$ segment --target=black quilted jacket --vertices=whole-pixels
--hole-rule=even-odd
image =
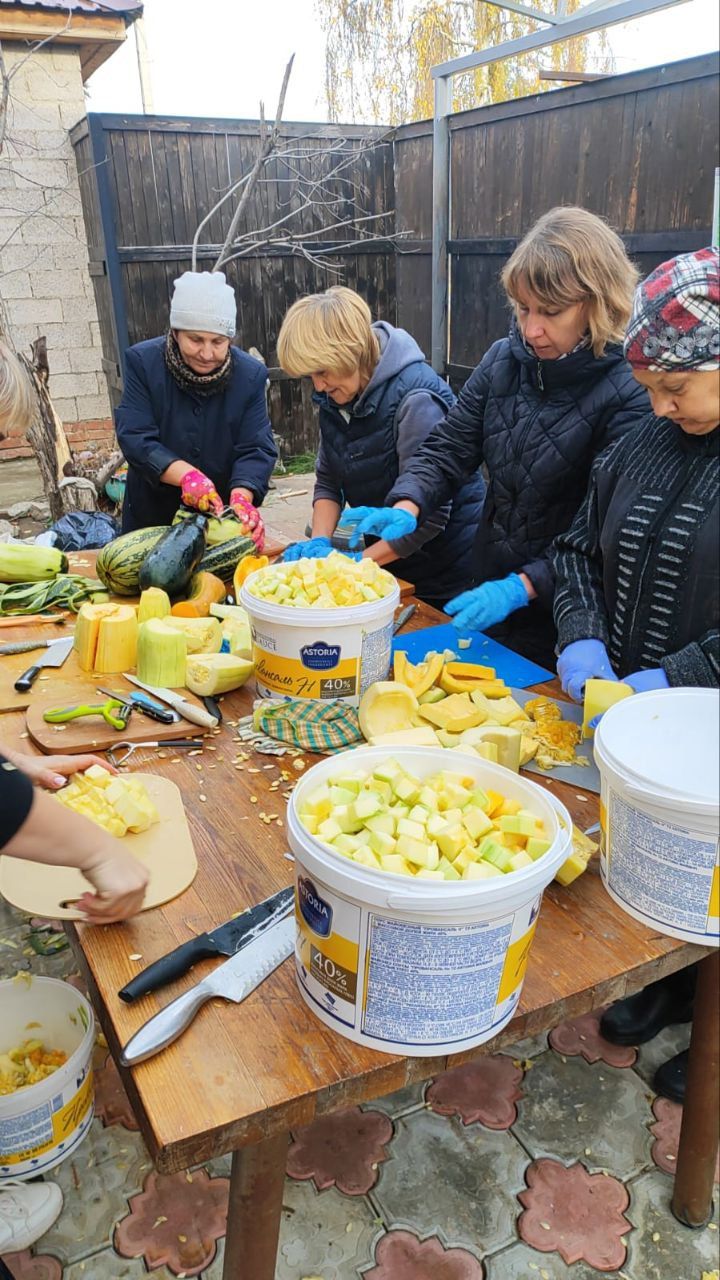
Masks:
[[[509,336],[493,345],[465,384],[454,407],[431,434],[386,499],[386,506],[405,498],[417,503],[423,513],[443,505],[483,462],[490,477],[476,542],[476,583],[522,571],[529,575],[539,599],[518,615],[544,614],[547,622],[552,609],[554,579],[549,553],[554,538],[568,528],[584,498],[593,459],[610,444],[649,415],[647,394],[634,379],[619,344],[610,345],[600,359],[586,347],[558,360],[540,361],[527,350],[513,321]]]

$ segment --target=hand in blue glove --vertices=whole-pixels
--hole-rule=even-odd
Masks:
[[[306,541],[293,544],[286,549],[282,556],[282,561],[296,561],[302,558],[321,558],[330,554],[332,547],[330,539],[326,537],[315,537]]]
[[[398,539],[414,532],[417,527],[417,520],[411,513],[401,508],[377,508],[363,506],[355,508],[350,508],[344,511],[339,522],[340,527],[355,528],[350,540],[350,547],[358,547],[362,535],[369,534],[390,541]]]
[[[571,643],[563,651],[558,659],[557,670],[564,691],[575,701],[582,701],[585,682],[591,678],[600,678],[614,681],[618,679],[613,670],[604,643],[595,639],[586,639]]]
[[[663,668],[659,667],[638,671],[624,678],[624,682],[631,686],[636,693],[670,688],[667,676]]]
[[[453,618],[453,624],[460,632],[472,629],[482,631],[505,620],[514,611],[529,604],[530,598],[527,590],[518,574],[511,574],[504,579],[487,582],[450,600],[443,610]]]

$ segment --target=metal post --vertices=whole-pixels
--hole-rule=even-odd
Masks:
[[[712,1213],[712,1195],[720,1129],[718,1110],[718,1091],[720,1083],[720,955],[716,952],[699,962],[686,1087],[671,1209],[676,1219],[689,1227],[700,1228],[706,1225]]]
[[[433,157],[432,180],[433,215],[432,258],[431,351],[431,363],[436,372],[444,376],[448,353],[448,249],[450,206],[450,140],[449,117],[451,106],[452,80],[450,76],[435,78],[435,99],[433,127]]]

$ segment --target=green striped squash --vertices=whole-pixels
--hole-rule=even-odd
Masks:
[[[96,570],[99,578],[108,591],[116,595],[133,596],[139,594],[139,574],[142,564],[149,552],[168,530],[169,526],[140,528],[120,536],[102,548],[97,559]]]
[[[224,582],[228,582],[232,580],[237,565],[246,555],[255,553],[255,547],[251,537],[244,535],[240,535],[232,539],[208,548],[199,566],[199,570],[210,572]]]

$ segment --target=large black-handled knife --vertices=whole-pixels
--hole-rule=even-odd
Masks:
[[[233,956],[259,936],[271,925],[289,915],[294,910],[294,890],[289,886],[236,916],[214,930],[203,933],[181,945],[143,970],[119,991],[120,998],[128,1003],[176,980],[186,973],[201,959],[222,956]]]
[[[147,1022],[133,1035],[122,1051],[120,1061],[124,1066],[132,1066],[144,1061],[176,1040],[189,1025],[204,1003],[217,998],[240,1003],[264,981],[294,951],[296,926],[294,918],[288,917],[275,921],[261,932],[248,946],[216,968],[204,979],[175,999]]]

